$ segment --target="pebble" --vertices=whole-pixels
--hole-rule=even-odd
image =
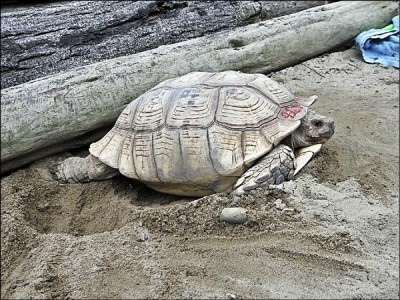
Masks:
[[[282,210],[286,208],[287,207],[285,203],[283,203],[281,199],[277,199],[274,203],[275,207],[279,210]]]
[[[143,242],[149,239],[149,237],[148,233],[140,233],[138,238],[136,240],[139,242]]]
[[[331,218],[327,216],[329,215],[323,214],[325,213],[315,212],[314,214],[314,218],[315,217],[320,220],[323,221],[329,221],[330,219]]]
[[[242,224],[246,222],[247,218],[247,211],[245,208],[237,207],[232,207],[228,208],[224,208],[221,213],[220,216],[220,221],[232,224]]]
[[[284,208],[283,211],[283,213],[290,215],[294,214],[295,212],[294,208]]]

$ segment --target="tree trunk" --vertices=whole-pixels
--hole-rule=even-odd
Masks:
[[[2,173],[21,166],[17,157],[25,156],[24,163],[37,158],[73,147],[73,138],[79,143],[79,137],[83,134],[113,123],[125,106],[146,91],[162,81],[194,71],[210,71],[239,70],[250,73],[263,73],[281,69],[319,55],[351,40],[361,32],[373,27],[378,28],[387,25],[398,12],[397,3],[389,1],[363,1],[347,2],[343,1],[330,4],[236,29],[227,32],[217,33],[194,39],[127,56],[111,59],[32,81],[2,90],[1,101],[1,153]],[[69,144],[63,147],[63,143],[68,140]]]
[[[103,60],[132,54],[155,48],[161,45],[171,44],[212,33],[292,13],[322,4],[327,1],[138,1],[73,1],[69,2],[60,2],[44,3],[27,6],[2,6],[1,31],[1,87],[5,88],[26,82],[41,77]]]

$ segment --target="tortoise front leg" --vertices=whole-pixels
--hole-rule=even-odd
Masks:
[[[60,182],[69,183],[88,182],[96,180],[102,180],[111,178],[119,174],[119,171],[103,163],[96,157],[90,154],[86,158],[74,157],[67,158],[67,159],[57,166],[53,177]]]
[[[256,188],[269,188],[267,186],[279,184],[285,181],[293,179],[295,167],[295,157],[293,151],[287,145],[279,145],[249,169],[239,178],[234,187],[234,191],[230,194],[234,197],[243,195]]]

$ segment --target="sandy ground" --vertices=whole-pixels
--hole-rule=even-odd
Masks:
[[[336,121],[336,133],[319,154],[294,181],[286,183],[271,191],[256,190],[233,204],[223,193],[196,200],[160,194],[120,176],[110,180],[85,184],[61,185],[51,179],[48,167],[75,153],[69,153],[44,159],[1,179],[1,269],[1,299],[52,298],[88,299],[195,298],[241,299],[246,298],[334,298],[361,299],[372,298],[399,299],[399,225],[398,221],[399,153],[399,74],[397,69],[363,63],[359,52],[354,49],[328,54],[270,75],[300,97],[316,94],[320,97],[314,107],[320,113],[333,116]],[[242,225],[231,225],[218,221],[222,208],[239,205],[248,209],[248,221]],[[289,209],[284,210],[279,200]]]

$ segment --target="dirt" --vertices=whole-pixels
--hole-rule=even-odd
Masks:
[[[299,96],[319,95],[319,99],[313,107],[317,112],[335,117],[336,132],[319,153],[294,180],[270,190],[256,190],[234,203],[223,193],[198,199],[160,194],[141,184],[119,176],[109,180],[84,184],[59,184],[50,177],[49,167],[72,155],[86,155],[86,150],[46,158],[1,179],[1,299],[35,299],[64,298],[75,299],[202,298],[236,299],[251,298],[331,298],[364,299],[368,298],[399,299],[399,224],[398,220],[399,186],[399,74],[397,69],[364,63],[357,49],[353,48],[346,51],[331,53],[269,75]],[[219,222],[219,215],[224,207],[242,206],[248,210],[248,219],[242,226]]]

